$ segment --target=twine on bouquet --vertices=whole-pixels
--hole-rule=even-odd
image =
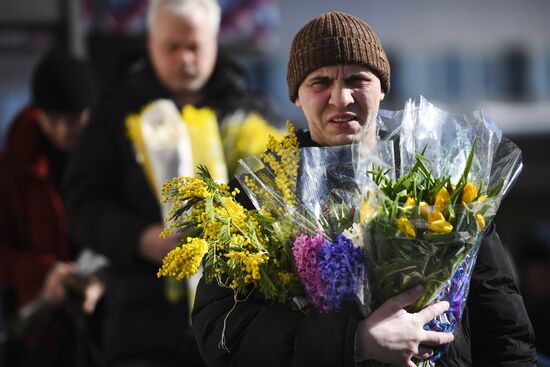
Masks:
[[[234,303],[232,307],[224,317],[222,333],[220,341],[218,344],[218,348],[225,350],[228,353],[232,353],[229,349],[226,344],[226,340],[225,335],[227,325],[227,321],[230,315],[235,309],[238,303],[246,302],[255,289],[255,287],[240,301],[237,296],[237,291],[233,290],[234,296],[233,294]],[[226,288],[231,288],[227,284],[223,283],[219,277],[217,279],[219,286]]]

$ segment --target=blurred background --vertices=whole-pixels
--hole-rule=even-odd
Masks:
[[[220,0],[224,10],[220,44],[247,68],[254,84],[269,95],[281,115],[301,126],[304,122],[300,111],[288,101],[286,85],[286,64],[292,36],[306,21],[325,11],[338,10],[351,13],[367,21],[377,32],[388,54],[392,69],[391,89],[383,104],[385,109],[401,109],[407,98],[423,95],[440,107],[457,112],[481,109],[523,150],[524,169],[517,184],[502,205],[496,219],[498,230],[520,273],[523,291],[535,298],[548,299],[550,294],[550,101],[550,2],[546,0],[485,0],[481,1],[401,0],[372,1],[334,0]],[[4,141],[6,130],[15,113],[28,102],[30,73],[41,54],[53,44],[60,44],[91,61],[103,89],[109,88],[124,69],[145,52],[145,19],[146,0],[1,0],[0,5],[0,149]],[[547,344],[548,312],[532,311],[538,339]]]

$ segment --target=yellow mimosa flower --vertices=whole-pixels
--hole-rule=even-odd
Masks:
[[[256,254],[250,254],[246,257],[243,260],[246,272],[251,276],[250,283],[254,281],[260,280],[260,265],[266,262],[270,258],[266,254],[258,253]]]
[[[401,216],[398,220],[397,218],[396,224],[397,228],[408,237],[411,238],[416,238],[416,232],[414,227],[410,221],[404,216]]]
[[[462,201],[464,204],[468,204],[472,202],[477,196],[477,190],[475,186],[470,182],[467,182],[463,190],[462,197]]]
[[[296,199],[294,195],[296,184],[296,180],[298,169],[299,156],[298,141],[294,128],[290,122],[287,122],[287,129],[288,135],[279,142],[271,135],[267,147],[267,151],[261,154],[262,159],[271,169],[275,175],[275,182],[276,186],[281,192],[286,203],[290,205],[294,205]],[[273,153],[277,154],[280,158],[276,158]]]
[[[167,254],[163,260],[163,263],[157,274],[158,277],[165,276],[170,277],[174,277],[178,280],[182,280],[188,278],[197,272],[201,264],[203,257],[208,252],[208,244],[203,238],[188,238],[187,243],[180,247],[180,246],[173,249]]]
[[[298,280],[296,275],[294,273],[284,271],[286,272],[279,272],[278,274],[279,278],[284,285],[288,285]]]
[[[480,229],[484,229],[486,225],[486,223],[484,218],[481,214],[477,214],[476,216],[476,220]]]

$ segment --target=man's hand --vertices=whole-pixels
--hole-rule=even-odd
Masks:
[[[403,308],[413,303],[423,292],[423,288],[419,286],[408,291],[402,293],[388,300],[366,319],[359,322],[356,334],[356,362],[371,359],[401,366],[416,367],[410,358],[427,359],[434,353],[428,346],[440,345],[452,342],[454,338],[451,333],[428,331],[423,329],[424,325],[449,308],[448,302],[440,302],[429,306],[417,313],[409,313]]]
[[[163,228],[161,224],[158,224],[147,227],[141,234],[139,245],[139,251],[142,256],[151,261],[157,264],[161,264],[166,254],[176,246],[181,236],[180,234],[171,234],[164,238],[159,238]]]
[[[97,276],[93,275],[87,280],[83,291],[84,299],[82,307],[86,314],[93,314],[99,301],[102,297],[105,291],[105,286],[101,280]]]
[[[76,267],[74,263],[70,262],[57,262],[49,272],[46,278],[44,286],[44,293],[49,302],[54,305],[58,305],[64,302],[67,296],[67,288],[76,288],[77,284],[76,275]]]

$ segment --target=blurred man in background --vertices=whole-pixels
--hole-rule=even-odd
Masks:
[[[129,138],[126,123],[128,114],[137,114],[147,105],[159,99],[170,100],[178,109],[187,105],[212,108],[220,122],[238,110],[269,115],[270,109],[265,99],[251,90],[243,72],[227,59],[218,54],[217,36],[220,23],[220,8],[215,0],[151,0],[148,11],[148,44],[149,58],[135,65],[118,88],[107,95],[92,113],[91,122],[84,132],[69,168],[66,185],[68,191],[67,202],[74,237],[80,244],[92,247],[109,258],[111,262],[105,299],[105,318],[103,324],[103,346],[108,361],[114,366],[196,366],[203,365],[190,328],[187,292],[167,291],[166,283],[156,277],[159,266],[166,253],[178,244],[179,235],[175,234],[159,238],[163,226],[158,194],[150,184],[142,155],[138,154]]]
[[[69,155],[75,145],[82,127],[87,123],[94,95],[94,81],[92,72],[85,63],[74,58],[61,50],[52,50],[45,55],[35,69],[32,76],[32,102],[21,111],[9,129],[5,151],[0,153],[0,261],[2,270],[0,284],[13,296],[12,315],[17,310],[32,303],[49,305],[54,311],[36,328],[25,335],[23,342],[8,350],[8,361],[10,366],[76,366],[75,328],[73,322],[75,311],[68,302],[72,294],[82,296],[83,286],[77,279],[77,269],[72,259],[75,252],[70,243],[60,184]]]
[[[529,315],[536,335],[535,344],[537,350],[539,367],[550,367],[550,312],[550,225],[546,225],[540,224],[522,233],[517,244],[514,248],[514,256],[523,295],[527,311]]]

